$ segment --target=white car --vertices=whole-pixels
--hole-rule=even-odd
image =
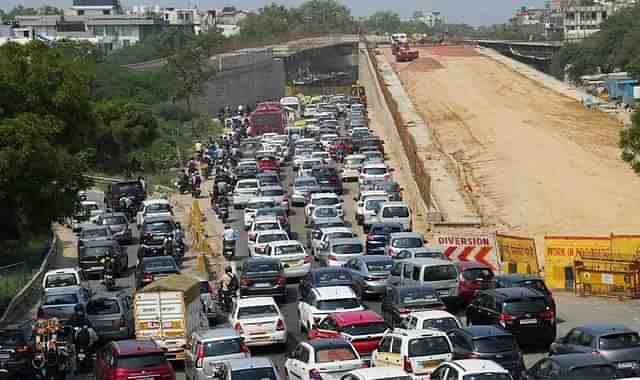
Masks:
[[[81,286],[89,289],[89,282],[87,279],[83,270],[77,267],[73,268],[63,268],[47,271],[44,276],[42,282],[42,288],[46,291],[47,289],[71,286]]]
[[[321,151],[319,152],[313,152],[311,156],[312,159],[318,159],[322,160],[324,164],[331,162],[332,160],[330,153],[325,151]]]
[[[345,157],[343,166],[341,172],[341,177],[343,181],[357,181],[359,177],[362,166],[365,160],[365,155],[355,154],[357,155],[349,155]]]
[[[381,196],[375,196],[367,197],[363,205],[363,213],[362,217],[363,223],[363,232],[368,233],[371,226],[375,223],[375,219],[377,218],[377,213],[381,206],[385,203],[389,201],[389,198],[386,194]]]
[[[245,229],[249,229],[252,223],[255,216],[256,211],[261,208],[267,208],[274,207],[276,204],[273,199],[265,197],[256,197],[250,199],[247,203],[245,207],[243,216]]]
[[[350,134],[352,137],[355,136],[366,136],[370,135],[370,132],[368,128],[366,127],[355,127],[350,130]]]
[[[361,184],[367,180],[387,180],[391,178],[390,171],[384,163],[375,162],[373,163],[366,163],[362,166],[360,175],[359,176],[359,184]]]
[[[150,199],[152,200],[147,200],[142,203],[141,210],[137,212],[136,217],[136,223],[139,229],[144,223],[145,218],[150,217],[162,216],[166,216],[173,217],[173,212],[172,207],[167,199]]]
[[[340,137],[336,134],[325,134],[321,136],[319,140],[322,145],[324,149],[328,149],[331,144],[335,143],[335,141]]]
[[[285,320],[275,300],[271,297],[238,298],[229,316],[229,323],[238,333],[244,340],[245,344],[250,347],[255,346],[263,346],[277,344],[284,346],[287,340],[287,333]]]
[[[97,202],[93,201],[82,201],[80,204],[80,211],[72,219],[71,223],[71,227],[73,232],[77,232],[81,229],[83,224],[93,223],[97,220],[100,215],[104,214],[105,210],[101,208]]]
[[[366,157],[365,164],[374,163],[384,163],[384,155],[379,151],[368,151],[361,153]]]
[[[293,167],[295,171],[297,171],[301,165],[303,160],[311,158],[312,152],[312,150],[307,148],[296,148],[294,155],[293,162]]]
[[[259,181],[256,179],[242,179],[237,182],[233,194],[233,205],[235,209],[243,208],[249,200],[257,196],[259,189]]]
[[[299,343],[292,353],[288,355],[284,365],[285,379],[308,380],[325,380],[339,379],[342,375],[358,368],[361,368],[364,364],[357,351],[349,341],[342,339],[318,339]]]
[[[403,326],[408,330],[425,329],[434,329],[446,332],[458,328],[462,328],[462,325],[456,316],[448,312],[440,310],[431,310],[427,311],[411,312],[402,322]]]
[[[478,379],[505,380],[512,380],[512,376],[510,375],[509,371],[493,361],[489,360],[475,359],[465,359],[442,363],[434,370],[430,377],[430,380],[455,380]]]
[[[297,278],[305,276],[311,270],[311,256],[308,255],[302,243],[296,240],[287,240],[283,241],[277,241],[267,244],[264,255],[276,258],[280,260],[284,269],[284,274],[286,278]]]
[[[321,166],[324,164],[323,160],[319,158],[307,158],[302,160],[301,160],[299,169],[298,170],[298,176],[301,177],[310,176],[313,170],[313,168]]]
[[[312,288],[305,297],[302,298],[298,303],[299,326],[301,331],[308,331],[325,317],[330,314],[335,312],[364,310],[357,296],[351,287],[347,286],[331,286],[329,287]]]
[[[369,190],[360,192],[359,196],[356,200],[356,208],[355,217],[356,221],[359,225],[363,224],[364,218],[364,204],[367,198],[372,197],[378,197],[378,196],[382,197],[384,196],[389,197],[388,193],[382,190]]]
[[[254,240],[257,233],[261,231],[274,230],[284,230],[277,216],[270,215],[270,216],[255,217],[253,222],[248,232],[248,240]]]
[[[237,167],[238,171],[240,171],[246,167],[255,168],[257,169],[257,161],[254,159],[243,159],[238,162]]]
[[[376,367],[374,368],[363,368],[354,370],[342,376],[339,380],[412,380],[411,376],[402,369],[395,367]]]
[[[311,248],[313,253],[315,257],[319,259],[321,252],[325,251],[329,246],[329,242],[334,239],[338,239],[357,238],[357,234],[353,232],[352,228],[346,227],[332,227],[328,228],[324,228],[320,230],[320,235],[319,239],[311,239]]]
[[[307,219],[311,217],[314,208],[320,206],[331,206],[336,207],[339,213],[338,216],[343,218],[344,214],[342,204],[342,200],[337,194],[333,193],[312,193],[309,199],[309,203],[305,207],[305,216]]]
[[[265,253],[266,246],[270,243],[280,241],[284,241],[289,240],[289,236],[284,230],[280,229],[276,229],[274,230],[270,230],[260,231],[255,234],[255,238],[248,240],[247,244],[249,252],[249,256],[262,255]]]
[[[278,135],[277,133],[264,133],[261,138],[262,142],[265,143],[269,143],[271,139]]]
[[[453,347],[449,338],[445,332],[433,329],[408,330],[396,328],[388,331],[380,341],[377,349],[372,353],[372,366],[379,367],[394,367],[403,368],[406,372],[411,373],[414,380],[428,380],[430,375],[440,363],[452,360],[453,356]]]
[[[261,187],[260,192],[260,197],[270,199],[274,202],[275,205],[285,208],[288,212],[289,208],[289,200],[286,191],[280,186],[264,186],[266,187]]]
[[[412,223],[411,210],[407,204],[403,202],[386,202],[379,208],[376,216],[371,218],[371,224],[378,223],[395,223],[402,224],[406,232],[412,230]]]

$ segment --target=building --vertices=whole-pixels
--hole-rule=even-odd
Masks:
[[[538,25],[544,23],[545,16],[548,12],[546,8],[521,7],[517,9],[514,15],[510,20],[513,25],[517,25],[521,26],[526,25]]]
[[[639,0],[607,0],[591,1],[589,5],[578,0],[570,0],[562,10],[564,25],[564,38],[568,41],[577,41],[599,31],[603,22],[612,14],[626,7],[636,4]]]
[[[240,10],[232,6],[228,7],[224,7],[216,13],[216,25],[239,25],[241,21],[247,17],[249,13],[248,11]]]
[[[88,16],[107,16],[111,15],[122,14],[122,8],[118,0],[73,0],[73,4],[71,8],[65,11],[65,15]]]
[[[417,11],[414,15],[414,19],[418,21],[427,25],[428,27],[433,28],[443,23],[443,18],[440,12],[435,11],[427,12]]]

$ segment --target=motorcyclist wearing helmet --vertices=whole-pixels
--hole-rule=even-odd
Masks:
[[[227,224],[223,233],[223,239],[225,243],[230,242],[234,242],[238,240],[239,236],[238,232],[229,225]]]
[[[81,328],[85,326],[92,328],[92,325],[86,314],[83,305],[77,304],[74,309],[74,313],[70,319],[68,320],[66,324],[74,328]]]
[[[230,266],[226,266],[225,269],[225,273],[222,280],[223,290],[226,292],[233,292],[237,290],[237,279]]]

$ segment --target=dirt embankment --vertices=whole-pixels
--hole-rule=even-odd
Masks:
[[[497,229],[505,232],[531,234],[539,239],[545,234],[581,234],[636,233],[640,231],[640,219],[636,214],[640,201],[640,180],[621,159],[617,145],[620,126],[603,114],[587,110],[574,100],[563,96],[470,48],[454,47],[436,47],[420,49],[420,59],[411,63],[393,64],[412,100],[430,127],[443,150],[455,157],[469,175],[469,190],[480,208],[484,220]],[[389,50],[384,51],[389,62],[394,61]]]

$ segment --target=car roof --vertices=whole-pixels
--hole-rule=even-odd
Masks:
[[[372,224],[371,229],[383,227],[391,227],[404,228],[404,227],[401,223],[393,222],[378,222],[380,223],[376,223]]]
[[[487,293],[494,293],[497,297],[505,299],[513,299],[525,297],[535,297],[539,298],[544,296],[539,292],[530,288],[524,287],[511,287],[507,288],[498,288],[491,290],[484,291]]]
[[[231,328],[227,327],[220,327],[212,329],[197,331],[196,335],[201,338],[201,340],[213,340],[226,339],[241,338],[237,331]]]
[[[594,355],[591,353],[570,353],[572,354],[555,355],[548,358],[552,360],[558,364],[563,368],[576,368],[583,367],[593,365],[611,365],[609,361],[600,356]]]
[[[156,199],[150,199],[143,201],[143,205],[146,206],[146,205],[159,204],[170,204],[169,200],[167,199],[160,198]]]
[[[363,166],[363,168],[387,168],[386,164],[385,163],[377,162],[368,162],[370,163],[365,163]]]
[[[274,185],[270,186],[265,186],[261,187],[261,191],[270,190],[284,190],[282,186],[277,185]]]
[[[320,229],[323,234],[327,234],[339,232],[348,232],[353,233],[353,230],[349,227],[325,227],[327,228],[322,228]]]
[[[77,293],[82,289],[82,287],[77,285],[73,285],[71,286],[59,287],[51,288],[47,288],[44,290],[45,294],[50,295],[62,294]]]
[[[590,333],[592,335],[605,335],[617,333],[622,333],[635,332],[635,331],[621,324],[588,324],[586,325],[578,326],[577,329]]]
[[[350,371],[350,373],[364,379],[371,380],[382,380],[390,378],[403,378],[407,377],[407,373],[402,368],[398,367],[375,367],[371,368],[359,368],[355,370]]]
[[[236,301],[239,308],[240,307],[250,306],[271,305],[276,305],[276,304],[275,300],[271,297],[250,297],[248,298],[240,298]]]
[[[380,315],[373,311],[369,310],[363,310],[359,311],[352,311],[340,312],[329,314],[340,326],[365,324],[375,322],[383,322],[384,324],[384,319]]]
[[[253,357],[229,360],[225,362],[231,371],[238,371],[256,368],[273,368],[275,372],[278,372],[275,367],[272,361],[267,357],[261,357],[253,356]]]
[[[411,263],[419,265],[428,265],[432,266],[437,265],[455,265],[454,262],[447,260],[432,258],[414,258],[416,259],[412,259]]]
[[[436,289],[430,285],[422,285],[418,286],[394,286],[393,288],[397,290],[399,294],[404,294],[404,293],[420,291],[423,292],[429,292],[435,294],[437,294]]]
[[[248,200],[248,203],[259,202],[274,202],[273,198],[260,196],[261,197],[253,197]],[[271,187],[262,187],[261,190],[264,190],[269,188]]]
[[[279,222],[279,218],[277,216],[271,215],[261,215],[263,216],[255,217],[253,223],[255,224],[264,223],[268,223]]]
[[[156,343],[152,340],[140,340],[129,339],[125,340],[113,341],[113,346],[115,350],[118,354],[122,356],[126,356],[138,354],[155,353],[161,353],[163,352]]]
[[[321,267],[319,268],[313,268],[310,272],[313,276],[326,274],[327,273],[349,273],[350,275],[350,271],[344,268],[340,267]]]
[[[355,294],[351,287],[347,286],[330,286],[326,287],[312,288],[312,291],[316,292],[318,300],[324,300],[340,298],[351,298],[355,297]]]
[[[332,246],[344,244],[357,244],[355,243],[362,245],[362,243],[360,239],[356,238],[343,238],[341,239],[333,239],[329,242]]]
[[[393,263],[393,259],[389,256],[385,255],[365,255],[360,258],[363,262],[368,263],[382,262]]]
[[[467,374],[490,372],[508,373],[508,371],[500,365],[491,360],[475,359],[464,359],[448,362],[447,363],[452,366],[463,370]]]
[[[431,319],[444,318],[453,318],[457,319],[458,318],[454,315],[446,311],[440,310],[428,310],[424,311],[411,312],[409,316],[413,316],[417,318]]]
[[[303,342],[311,346],[314,350],[318,350],[334,348],[339,348],[347,346],[351,346],[351,344],[345,340],[338,338],[333,339],[316,339]]]
[[[109,229],[109,227],[105,225],[100,225],[88,223],[88,224],[85,225],[82,230],[83,232],[89,230],[94,230]]]
[[[98,205],[98,202],[94,201],[90,201],[86,200],[88,201],[81,201],[81,204],[82,206],[87,205]]]
[[[286,234],[286,231],[285,231],[281,229],[270,229],[272,230],[267,230],[257,231],[256,234],[258,235],[277,234]]]
[[[156,222],[173,221],[174,220],[172,216],[164,215],[160,215],[158,216],[154,216],[146,217],[144,220],[144,224]]]
[[[106,212],[108,213],[104,213],[100,216],[103,218],[112,217],[126,217],[125,213],[121,212]]]
[[[365,159],[366,157],[364,155],[360,154],[351,154],[353,155],[348,155],[344,158],[345,160],[352,159]]]
[[[81,250],[85,248],[104,247],[113,247],[115,242],[115,240],[109,239],[105,240],[92,240],[84,242],[84,246],[80,247]]]
[[[540,276],[527,274],[513,273],[509,274],[501,274],[496,276],[496,279],[498,279],[511,282],[517,282],[529,280],[534,280],[543,281],[543,280]]]
[[[53,274],[77,274],[83,270],[78,267],[74,267],[70,268],[62,268],[46,271],[45,276]]]
[[[475,338],[491,336],[512,336],[512,334],[496,326],[488,325],[475,325],[460,329]]]
[[[270,246],[275,247],[285,246],[298,245],[302,245],[304,248],[304,246],[299,240],[295,240],[291,239],[290,240],[276,241],[269,243]]]
[[[405,202],[397,201],[390,201],[386,203],[381,207],[409,207]]]
[[[316,181],[315,177],[307,176],[299,176],[294,179],[294,182],[304,181],[308,181],[311,180]]]
[[[143,257],[142,260],[143,264],[145,262],[159,261],[163,260],[172,259],[173,261],[173,257],[171,256],[163,255],[165,256],[153,256]]]
[[[329,192],[321,192],[319,193],[315,193],[311,194],[311,198],[328,198],[326,197],[333,198],[339,198],[339,196],[337,194]]]
[[[389,238],[391,239],[402,238],[418,238],[423,239],[423,237],[421,234],[414,232],[395,232],[390,234]]]
[[[406,336],[409,337],[436,336],[448,336],[445,332],[435,329],[411,329],[395,328],[391,330],[387,330],[392,334]]]

